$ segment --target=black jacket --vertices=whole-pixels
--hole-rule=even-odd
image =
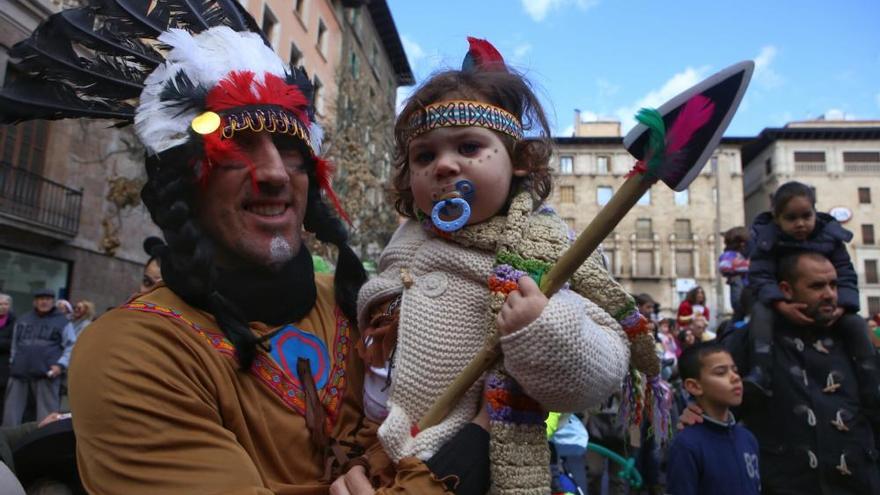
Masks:
[[[0,327],[0,389],[4,389],[9,376],[10,354],[14,328],[16,319],[15,315],[10,310],[6,323]]]
[[[859,398],[855,365],[848,355],[843,342],[836,337],[835,329],[817,329],[796,326],[777,315],[774,323],[773,384],[773,397],[768,399],[748,398],[737,413],[758,440],[760,448],[760,465],[763,494],[799,494],[846,495],[880,494],[880,466],[875,438],[877,413],[880,409],[880,392],[874,386],[872,396]],[[727,333],[723,343],[731,352],[739,369],[749,369],[748,327]],[[877,367],[871,376],[877,384]]]
[[[765,212],[758,215],[751,226],[749,282],[759,300],[769,305],[775,301],[786,299],[778,286],[777,277],[777,263],[780,258],[791,253],[801,251],[817,252],[827,257],[836,268],[838,279],[838,304],[850,312],[857,312],[859,308],[859,300],[857,275],[845,245],[854,235],[828,214],[820,212],[816,212],[816,226],[812,234],[804,241],[798,241],[783,233],[775,223],[770,212]]]
[[[39,315],[35,311],[31,311],[19,317],[16,323],[13,337],[12,352],[12,360],[10,364],[10,376],[23,379],[46,378],[46,373],[52,364],[57,364],[64,352],[65,338],[65,328],[69,323],[66,317],[54,307],[50,312],[44,315]]]

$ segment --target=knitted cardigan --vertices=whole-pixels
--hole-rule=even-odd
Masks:
[[[566,224],[550,212],[533,213],[531,196],[523,192],[515,197],[507,214],[441,237],[410,220],[397,231],[379,261],[379,274],[362,287],[358,303],[360,326],[366,328],[370,307],[402,292],[400,318],[389,402],[389,415],[380,428],[379,437],[393,461],[412,455],[426,460],[475,415],[485,386],[489,398],[492,440],[491,451],[493,492],[506,494],[549,493],[549,462],[544,423],[544,410],[581,411],[599,404],[619,388],[629,366],[630,352],[626,333],[610,314],[630,321],[635,307],[630,297],[605,271],[599,254],[592,256],[571,279],[572,289],[554,294],[538,319],[523,329],[500,338],[504,359],[502,368],[488,375],[488,384],[480,379],[440,424],[420,432],[413,426],[495,332],[495,317],[506,297],[505,283],[528,271],[536,280],[570,244]]]

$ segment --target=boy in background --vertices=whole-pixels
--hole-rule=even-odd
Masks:
[[[758,495],[760,491],[760,478],[758,466],[758,445],[754,436],[746,429],[736,423],[729,409],[742,403],[742,382],[731,355],[717,342],[702,342],[687,348],[679,358],[679,369],[683,385],[704,412],[702,423],[686,428],[677,435],[668,452],[667,481],[667,493],[671,495],[692,495],[710,493],[717,495]]]

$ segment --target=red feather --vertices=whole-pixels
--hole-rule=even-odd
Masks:
[[[468,54],[473,57],[475,66],[481,70],[506,70],[506,66],[503,58],[499,51],[490,43],[486,40],[472,37],[467,37],[469,44],[469,49]]]
[[[211,110],[216,111],[254,104],[256,99],[253,89],[253,82],[256,75],[251,71],[233,71],[228,76],[217,83],[208,93],[206,97],[206,107]]]
[[[262,84],[257,84],[256,89],[258,96],[258,104],[276,105],[292,111],[300,122],[307,128],[310,124],[306,109],[310,103],[297,86],[289,84],[279,77],[272,74],[266,73]]]
[[[343,208],[337,196],[332,188],[331,182],[331,178],[333,174],[333,165],[328,161],[322,158],[315,156],[315,174],[320,188],[324,190],[327,195],[330,199],[338,213],[347,223],[351,224],[351,220]]]
[[[666,156],[672,156],[677,152],[682,150],[689,142],[695,133],[707,123],[711,118],[715,108],[715,104],[708,98],[700,94],[697,94],[686,102],[684,106],[667,132],[665,152]]]

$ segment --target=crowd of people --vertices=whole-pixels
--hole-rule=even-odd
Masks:
[[[96,319],[90,302],[56,302],[52,288],[34,293],[33,309],[13,318],[10,298],[0,296],[0,343],[9,342],[3,424],[29,436],[68,420],[76,434],[76,479],[40,493],[145,494],[237,493],[291,495],[612,493],[819,494],[880,493],[877,441],[880,394],[876,354],[859,311],[855,276],[844,245],[852,235],[816,208],[812,189],[800,183],[784,184],[774,196],[772,209],[750,227],[730,230],[718,269],[730,283],[735,317],[715,324],[703,288],[693,287],[670,317],[662,319],[650,294],[630,295],[610,276],[600,252],[593,253],[552,292],[540,286],[572,242],[566,223],[544,203],[552,188],[550,127],[532,87],[484,40],[473,39],[461,68],[435,74],[412,94],[395,123],[394,202],[404,221],[384,250],[371,280],[351,248],[312,106],[313,84],[302,68],[287,67],[252,28],[256,24],[236,2],[219,2],[208,15],[188,4],[157,1],[136,12],[100,4],[50,17],[45,31],[78,15],[80,31],[95,28],[85,50],[58,50],[54,57],[30,59],[29,71],[3,89],[3,98],[19,98],[11,119],[111,116],[132,124],[147,153],[143,202],[165,238],[144,243],[149,256],[138,293]],[[730,120],[718,95],[736,85],[717,85],[688,99],[683,110],[639,116],[663,132],[701,129],[676,138],[676,154],[706,155],[694,139],[724,132],[701,128],[718,105],[714,126]],[[0,441],[0,492],[38,493],[4,454],[5,429]],[[338,250],[334,274],[318,273],[303,239],[306,231]],[[632,175],[652,180],[663,148],[651,133],[651,147]],[[470,382],[460,378],[486,343],[488,370]],[[55,65],[89,68],[81,77],[105,76],[89,83],[68,81]],[[66,379],[71,418],[58,418]],[[47,34],[41,31],[18,49],[28,55]],[[37,422],[19,425],[26,413],[30,393]],[[52,31],[57,47],[68,43],[69,28]],[[103,74],[121,66],[126,85]],[[674,114],[693,116],[687,124],[677,125]]]

